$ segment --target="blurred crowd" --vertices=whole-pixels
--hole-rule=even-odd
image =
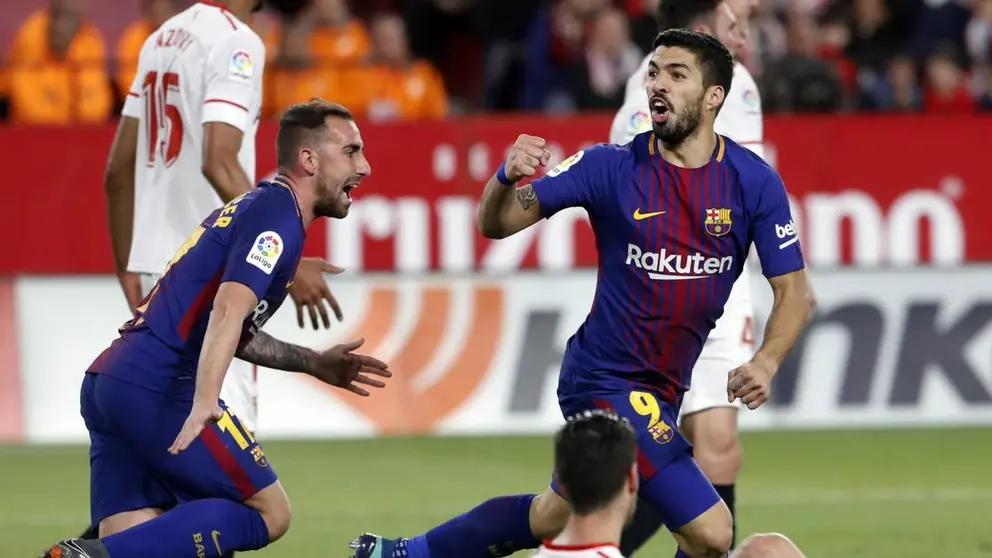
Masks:
[[[264,116],[277,116],[281,107],[316,96],[338,101],[373,121],[413,121],[469,112],[519,110],[565,113],[580,110],[604,110],[620,107],[627,77],[636,70],[657,32],[654,16],[659,0],[311,0],[293,13],[259,12],[250,22],[267,46]],[[740,57],[758,80],[766,112],[900,111],[963,113],[992,109],[992,0],[729,0],[749,44]],[[130,86],[142,42],[157,26],[189,3],[181,0],[141,0],[143,17],[111,41],[89,15],[87,0],[38,0],[40,6],[20,25],[7,48],[0,71],[0,112],[6,121],[25,124],[97,123],[113,118]]]

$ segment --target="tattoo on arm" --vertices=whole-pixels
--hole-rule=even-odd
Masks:
[[[315,353],[310,349],[281,341],[263,332],[259,331],[255,337],[246,346],[239,350],[236,356],[241,359],[263,367],[272,368],[286,371],[303,372],[309,369],[311,360]]]
[[[516,190],[516,197],[521,206],[524,210],[528,210],[536,204],[538,200],[534,189],[532,185],[529,184]]]

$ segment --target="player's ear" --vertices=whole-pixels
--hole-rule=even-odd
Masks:
[[[628,491],[631,493],[637,493],[639,489],[639,478],[637,466],[636,461],[628,472]]]
[[[309,175],[315,175],[317,167],[315,158],[316,154],[311,149],[305,148],[300,150],[298,157],[299,157],[299,162],[304,171]]]
[[[708,88],[705,94],[705,108],[709,111],[715,111],[723,104],[725,96],[725,92],[722,86],[714,85]]]

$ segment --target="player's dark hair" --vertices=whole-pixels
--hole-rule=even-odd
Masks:
[[[564,497],[571,503],[574,513],[585,515],[601,510],[614,500],[623,488],[636,458],[636,435],[628,421],[606,411],[596,410],[582,413],[568,419],[566,425],[560,429],[555,438],[555,473],[559,486],[564,489]]]
[[[689,51],[695,56],[701,69],[704,88],[716,85],[723,87],[725,97],[730,91],[734,68],[733,58],[728,49],[718,40],[710,35],[687,29],[669,29],[658,34],[653,45],[653,50],[662,47],[678,47]]]
[[[302,144],[313,140],[314,136],[326,129],[326,120],[331,117],[352,121],[354,116],[345,106],[315,98],[305,103],[295,104],[289,107],[282,116],[276,138],[277,164],[280,168],[291,163]]]
[[[714,28],[714,21],[715,11],[723,0],[660,0],[657,10],[656,17],[659,32],[671,29],[685,28],[689,29],[701,24],[706,24],[709,28]]]

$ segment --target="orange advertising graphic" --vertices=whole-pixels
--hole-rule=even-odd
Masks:
[[[438,423],[465,404],[485,380],[502,340],[503,306],[503,291],[497,287],[473,287],[470,309],[454,308],[452,289],[444,286],[425,287],[421,292],[421,307],[412,325],[400,323],[399,302],[400,294],[396,288],[380,287],[371,289],[367,310],[363,319],[344,337],[348,339],[363,337],[367,340],[361,350],[389,362],[393,374],[386,389],[376,391],[368,398],[358,397],[313,380],[316,384],[374,425],[379,433],[395,435],[427,434],[433,431]],[[457,344],[457,352],[451,359],[439,358],[442,347],[455,336],[465,339]],[[470,312],[468,331],[463,331],[453,323],[452,314],[460,311]],[[443,370],[432,369],[436,365],[444,366]],[[399,338],[395,345],[388,340]]]

